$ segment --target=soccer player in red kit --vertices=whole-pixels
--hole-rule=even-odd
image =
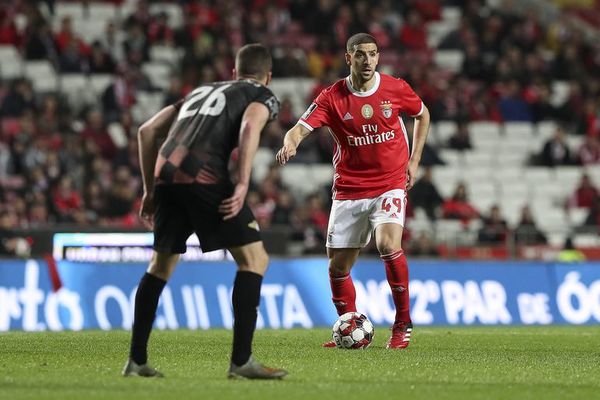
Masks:
[[[355,299],[356,295],[350,272],[362,248],[367,245],[374,231],[377,248],[384,263],[396,310],[395,321],[387,347],[398,349],[406,348],[410,341],[412,326],[409,310],[408,267],[401,245],[406,205],[406,191],[414,185],[419,164],[429,127],[429,112],[421,100],[404,80],[376,72],[379,55],[376,41],[371,35],[360,33],[348,38],[345,59],[350,68],[350,75],[322,91],[293,128],[286,133],[283,145],[275,157],[282,166],[295,155],[300,142],[316,128],[327,125],[335,141],[333,191],[333,203],[330,215],[326,245],[329,262],[329,273],[333,302],[339,315],[356,310]],[[406,129],[399,113],[404,113],[415,118],[411,154]],[[334,342],[326,342],[323,347],[335,347]]]

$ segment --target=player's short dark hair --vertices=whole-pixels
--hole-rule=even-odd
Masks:
[[[366,44],[371,43],[377,45],[376,39],[371,35],[366,33],[358,33],[351,36],[347,41],[346,46],[346,50],[349,54],[355,50],[355,46],[362,44]]]
[[[251,76],[261,78],[267,76],[270,71],[271,73],[272,65],[272,60],[269,50],[261,44],[255,43],[245,45],[238,50],[235,62],[235,66],[238,76]]]

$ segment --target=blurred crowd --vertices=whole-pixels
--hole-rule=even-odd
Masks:
[[[472,148],[466,122],[482,120],[501,122],[555,120],[563,126],[532,161],[547,166],[600,163],[600,42],[587,40],[582,29],[570,19],[561,17],[544,26],[535,12],[516,13],[508,3],[500,9],[489,9],[483,0],[450,1],[436,0],[358,0],[352,1],[330,0],[183,0],[176,2],[182,9],[183,25],[173,27],[166,12],[151,12],[152,1],[138,0],[131,12],[107,24],[104,34],[87,43],[69,16],[56,17],[53,2],[18,0],[0,3],[0,46],[14,45],[25,60],[49,60],[59,73],[114,74],[115,78],[95,103],[73,108],[60,93],[38,93],[26,78],[0,82],[0,213],[1,229],[34,228],[58,223],[139,228],[137,213],[141,192],[136,137],[138,122],[130,113],[140,91],[158,90],[142,71],[142,65],[149,60],[152,45],[178,47],[184,54],[165,94],[165,105],[172,104],[202,82],[230,79],[236,49],[247,42],[262,42],[272,47],[275,77],[312,77],[318,82],[305,101],[310,102],[320,90],[348,73],[343,57],[345,41],[352,33],[364,31],[376,36],[381,51],[380,70],[405,78],[430,108],[433,121],[456,120],[458,129],[445,146],[463,151]],[[325,189],[300,199],[282,184],[277,166],[248,194],[248,200],[262,226],[292,226],[292,238],[305,243],[306,251],[322,251],[330,197]],[[458,187],[454,196],[445,200],[436,192],[428,171],[411,194],[412,208],[423,207],[430,218],[482,219],[483,225],[478,239],[485,244],[504,241],[508,228],[498,208],[492,208],[487,215],[469,205],[464,186]],[[443,6],[459,7],[462,15],[457,29],[448,33],[434,49],[428,44],[427,25],[442,20]],[[276,149],[281,143],[282,133],[298,121],[289,99],[284,97],[278,121],[269,126],[260,145]],[[303,145],[297,161],[330,163],[332,148],[329,135],[314,134]],[[460,50],[464,55],[463,67],[456,73],[441,68],[432,61],[436,50]],[[589,222],[598,226],[598,191],[586,190],[585,201],[590,210]],[[427,147],[423,162],[426,167],[444,164],[434,145]],[[552,100],[555,81],[568,82],[568,92],[561,103]],[[529,210],[524,207],[521,225],[510,228],[516,231],[536,229]],[[565,134],[585,136],[584,146],[570,150],[564,139]],[[405,235],[415,246],[426,245],[428,237]],[[542,232],[527,236],[545,240]],[[580,201],[575,193],[569,204]],[[126,1],[110,0],[115,4],[122,6]]]

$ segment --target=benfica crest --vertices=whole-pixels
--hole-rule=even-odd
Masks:
[[[389,118],[391,117],[393,112],[392,105],[390,101],[382,101],[380,106],[383,114],[385,118]]]

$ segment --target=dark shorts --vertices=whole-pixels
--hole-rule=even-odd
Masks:
[[[154,193],[155,212],[154,217],[154,250],[163,253],[185,253],[187,240],[192,233],[197,234],[203,253],[219,249],[241,246],[261,240],[256,221],[249,207],[245,204],[237,216],[224,222],[222,214],[218,212],[218,208],[222,201],[232,195],[234,187],[230,184],[201,185],[193,184],[170,184],[168,185],[156,185]]]

